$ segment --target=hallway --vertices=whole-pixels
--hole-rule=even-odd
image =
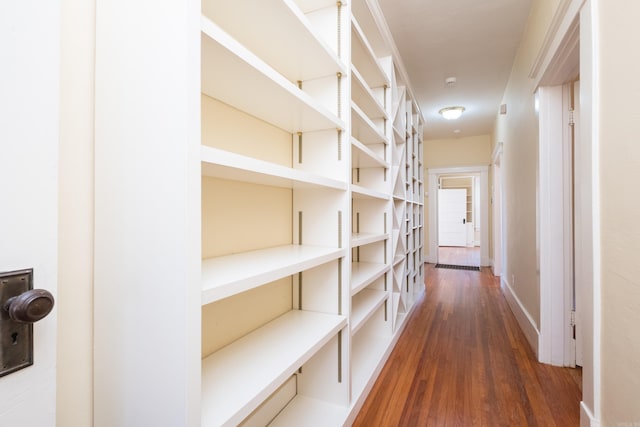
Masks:
[[[440,246],[438,249],[438,263],[443,264],[463,266],[480,266],[480,247],[454,247]]]
[[[539,364],[511,312],[500,290],[499,281],[486,268],[479,272],[440,269],[427,264],[425,281],[427,285],[426,297],[419,300],[407,327],[379,377],[353,426],[503,426],[579,426],[579,405],[581,398],[581,370],[558,368]]]

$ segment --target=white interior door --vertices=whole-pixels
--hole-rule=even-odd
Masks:
[[[466,236],[467,232],[466,221],[466,189],[438,189],[438,233],[440,246],[466,246]]]
[[[59,72],[60,50],[59,25],[60,1],[45,1],[26,0],[0,3],[0,56],[3,60],[0,86],[0,195],[2,202],[0,213],[0,273],[33,268],[33,287],[49,290],[55,297],[57,281],[57,172],[59,105]],[[33,365],[0,377],[0,425],[27,427],[55,426],[56,359],[56,308],[53,312],[33,325]]]
[[[583,366],[583,333],[582,312],[583,308],[578,297],[583,293],[583,287],[586,280],[590,280],[587,274],[589,262],[585,263],[585,251],[589,251],[589,243],[591,239],[591,231],[588,227],[585,215],[588,210],[588,198],[586,194],[585,183],[591,179],[590,171],[584,169],[584,144],[580,137],[580,82],[576,80],[573,84],[573,120],[574,124],[571,128],[573,135],[573,161],[574,167],[573,174],[573,192],[574,198],[572,202],[574,219],[574,225],[576,232],[573,233],[574,242],[573,247],[574,252],[573,257],[574,261],[573,265],[574,277],[571,291],[574,314],[574,337],[568,344],[574,347],[575,359],[575,365]]]

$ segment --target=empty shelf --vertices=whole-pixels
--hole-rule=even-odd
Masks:
[[[341,316],[312,312],[292,310],[202,360],[202,426],[237,425],[256,408],[288,378],[346,325],[346,319]]]
[[[207,259],[202,261],[202,304],[204,305],[273,281],[301,271],[309,269],[344,256],[346,252],[342,249],[295,245],[282,246]]]

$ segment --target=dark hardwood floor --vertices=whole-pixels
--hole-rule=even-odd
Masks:
[[[428,265],[426,271],[426,297],[420,300],[405,330],[353,425],[362,427],[387,426],[578,426],[581,395],[581,375],[579,369],[560,368],[539,364],[501,293],[498,281],[487,268],[480,272],[440,269]]]

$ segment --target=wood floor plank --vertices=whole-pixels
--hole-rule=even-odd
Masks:
[[[354,427],[430,426],[578,426],[581,376],[579,369],[560,368],[539,364],[500,291],[498,279],[486,268],[480,272],[440,269],[426,266],[426,295],[419,300],[406,328],[354,423]]]

